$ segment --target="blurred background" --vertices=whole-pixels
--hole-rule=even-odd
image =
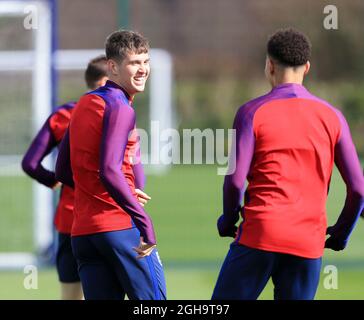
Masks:
[[[173,63],[173,81],[171,105],[176,130],[199,128],[225,129],[231,127],[236,110],[245,102],[270,90],[264,76],[265,48],[268,37],[279,28],[294,27],[308,35],[312,43],[311,71],[304,83],[309,90],[342,110],[348,121],[360,158],[364,157],[364,21],[364,2],[360,0],[329,1],[338,9],[338,29],[328,30],[324,28],[323,21],[327,15],[323,11],[328,2],[315,0],[298,1],[246,0],[104,0],[52,1],[56,8],[52,23],[57,31],[53,38],[53,48],[61,50],[102,49],[107,35],[121,27],[139,31],[149,39],[152,48],[160,48],[170,53]],[[218,237],[215,224],[222,208],[222,176],[217,176],[215,165],[174,165],[162,175],[148,174],[146,191],[153,197],[147,208],[153,219],[157,234],[160,254],[164,263],[169,299],[209,299],[230,241]],[[35,212],[33,182],[20,171],[19,162],[34,134],[34,114],[31,107],[33,80],[31,71],[4,68],[0,70],[0,253],[21,252],[40,253],[35,243],[34,226]],[[360,220],[345,252],[325,252],[323,267],[334,264],[338,270],[338,288],[329,290],[323,287],[327,274],[323,274],[316,299],[364,299],[364,252],[361,244],[364,238],[363,220]],[[55,269],[51,266],[40,268],[38,290],[26,290],[23,285],[25,275],[22,268],[1,268],[0,273],[0,299],[59,299]],[[0,52],[31,50],[33,45],[32,31],[26,30],[23,25],[24,16],[4,16],[0,14]],[[66,69],[54,73],[56,88],[53,102],[54,106],[76,99],[86,91],[82,70]],[[329,223],[335,222],[344,203],[345,187],[335,169],[328,204]],[[140,127],[148,130],[149,95],[149,90],[134,102]],[[272,299],[272,289],[270,285],[262,295],[262,299]],[[0,66],[6,66],[5,56],[1,56]],[[9,255],[0,259],[9,259]]]

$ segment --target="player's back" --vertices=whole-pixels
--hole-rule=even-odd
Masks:
[[[243,107],[252,112],[252,128],[255,139],[253,160],[247,178],[249,182],[245,197],[242,228],[239,239],[240,243],[265,250],[282,252],[312,258],[321,257],[325,241],[326,219],[326,201],[334,160],[334,150],[341,133],[341,124],[339,112],[327,103],[313,96],[302,86],[290,84],[286,84],[273,89],[267,96]]]
[[[74,190],[67,185],[63,185],[62,188],[58,205],[54,220],[56,228],[59,232],[69,234],[71,231],[73,221],[74,197]],[[77,102],[69,102],[57,108],[55,112],[50,116],[49,121],[49,125],[53,135],[59,145],[65,134],[69,125],[72,113]]]

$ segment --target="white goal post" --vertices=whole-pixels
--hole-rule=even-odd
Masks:
[[[38,27],[32,30],[33,50],[25,51],[0,51],[0,73],[4,71],[9,72],[13,71],[26,70],[32,73],[32,126],[31,131],[35,134],[52,111],[51,94],[53,89],[52,84],[51,64],[53,60],[57,70],[84,70],[89,60],[100,54],[104,53],[104,49],[86,50],[58,50],[52,57],[51,44],[51,30],[52,26],[51,17],[51,9],[48,1],[35,1],[18,0],[14,1],[0,1],[0,16],[25,17],[25,7],[31,5],[37,8],[37,19]],[[170,54],[164,50],[158,49],[152,49],[150,53],[152,64],[152,69],[150,81],[150,95],[149,108],[150,120],[159,120],[160,130],[173,128],[172,101],[172,60]],[[41,252],[50,246],[53,240],[53,232],[51,228],[54,208],[52,191],[36,182],[33,182],[33,235],[36,252]],[[27,252],[10,252],[0,253],[0,269],[6,269],[23,268],[26,264],[38,264],[37,255]],[[12,176],[17,175],[23,175],[20,165],[22,154],[0,156],[0,175]],[[160,165],[154,165],[152,169],[156,172],[162,172],[166,166]],[[158,145],[158,137],[151,136],[150,144],[153,150],[153,145]],[[46,167],[53,167],[52,158],[48,157],[44,162]]]
[[[25,53],[3,52],[0,58],[0,70],[8,71],[18,63],[17,70],[25,70],[22,68],[29,68],[32,72],[32,115],[32,131],[36,132],[40,127],[52,109],[51,102],[51,41],[51,13],[49,2],[45,1],[0,1],[0,16],[21,17],[25,17],[28,7],[36,8],[37,12],[37,27],[27,32],[32,32],[33,51]],[[33,190],[34,236],[35,247],[40,251],[47,246],[52,238],[52,230],[48,227],[52,216],[52,193],[44,187],[38,184],[34,183]],[[28,264],[34,264],[36,258],[32,253],[17,252],[0,254],[0,268],[12,268],[21,267]],[[16,158],[20,160],[21,156]]]

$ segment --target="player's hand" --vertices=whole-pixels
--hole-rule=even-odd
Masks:
[[[56,182],[55,186],[54,184],[52,188],[54,190],[55,190],[61,187],[62,185],[62,183],[60,182]]]
[[[140,205],[144,207],[145,203],[146,205],[148,201],[151,200],[151,197],[141,190],[139,189],[135,189],[135,191],[137,195],[138,203],[139,201]]]
[[[217,226],[219,234],[222,237],[231,237],[235,238],[238,228],[234,225],[227,224],[224,218],[224,215],[221,215],[218,220],[217,222]]]
[[[325,248],[327,248],[331,249],[335,251],[340,251],[345,249],[347,242],[340,239],[337,239],[331,236],[325,241]]]
[[[155,244],[148,244],[144,242],[143,237],[140,237],[140,243],[138,247],[135,247],[132,249],[138,253],[137,259],[140,259],[150,255],[156,246]]]
[[[325,248],[327,248],[331,249],[335,251],[339,251],[344,250],[347,244],[347,239],[342,239],[339,237],[335,237],[334,232],[334,228],[332,227],[328,227],[326,232],[329,236],[330,237],[326,239],[325,244]]]

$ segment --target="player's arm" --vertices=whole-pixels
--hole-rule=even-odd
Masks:
[[[47,119],[43,126],[34,139],[22,160],[22,167],[25,172],[31,177],[36,180],[40,183],[48,187],[52,188],[57,185],[57,181],[55,177],[55,173],[44,168],[41,163],[44,158],[48,155],[57,144],[57,142],[52,133],[49,123],[49,119]]]
[[[361,218],[364,218],[364,207],[361,213]],[[364,169],[363,171],[363,176],[364,174]]]
[[[244,186],[250,167],[253,156],[254,150],[255,139],[252,124],[252,118],[242,106],[239,110],[235,118],[233,128],[235,131],[235,136],[233,140],[232,148],[230,153],[228,173],[225,177],[223,188],[223,213],[218,220],[218,229],[220,236],[229,236],[234,237],[237,229],[235,225],[239,218],[239,214],[241,207],[242,197]]]
[[[133,171],[135,178],[135,184],[136,188],[143,190],[145,187],[145,178],[144,169],[142,163],[138,163],[138,164],[133,165]]]
[[[335,147],[335,163],[346,185],[346,198],[344,207],[336,223],[332,226],[328,228],[327,232],[330,236],[326,241],[325,247],[338,251],[344,249],[349,239],[349,237],[362,211],[364,204],[364,180],[359,159],[353,142],[351,136],[349,127],[344,117],[339,113],[342,131],[338,142]]]
[[[135,179],[135,187],[141,190],[144,190],[146,181],[146,179],[143,165],[141,161],[140,139],[139,135],[138,134],[135,152],[134,162],[133,167],[133,171]]]
[[[69,129],[68,129],[65,134],[60,144],[59,151],[56,163],[56,169],[55,171],[56,175],[56,179],[66,185],[72,188],[74,188],[73,174],[71,166],[70,153],[70,142]]]
[[[156,245],[156,240],[153,225],[151,219],[133,195],[124,175],[121,169],[128,140],[129,133],[133,130],[135,123],[135,112],[130,106],[124,105],[106,105],[103,121],[103,128],[100,155],[100,177],[107,190],[114,200],[130,215],[144,240],[147,245]]]
[[[133,171],[135,179],[135,187],[136,187],[135,191],[137,195],[139,203],[143,206],[150,200],[151,200],[151,197],[143,191],[145,187],[145,183],[146,181],[143,164],[141,162],[141,157],[139,141],[138,139],[135,155],[135,161],[133,165]]]

